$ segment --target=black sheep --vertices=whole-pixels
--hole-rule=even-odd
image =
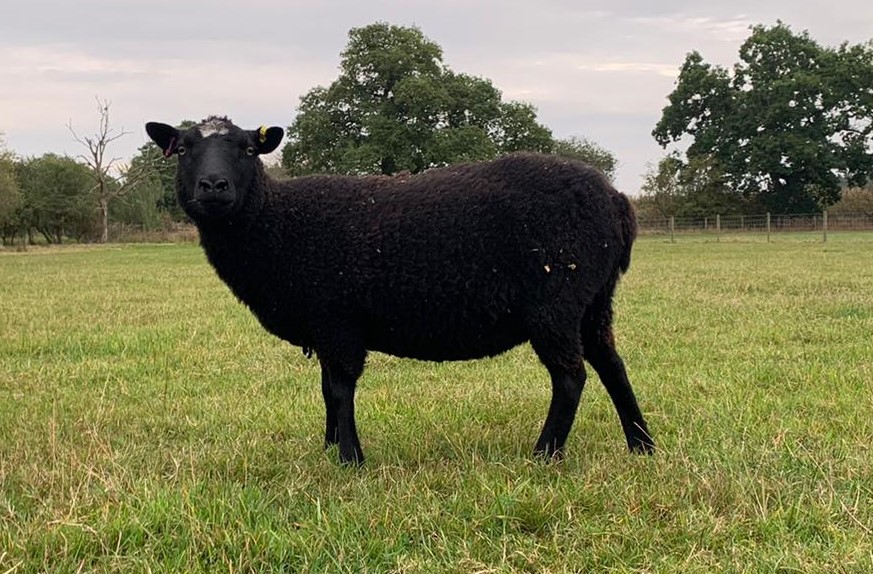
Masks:
[[[654,447],[615,345],[612,330],[612,297],[621,273],[627,269],[637,226],[631,205],[598,171],[581,163],[553,156],[517,153],[493,161],[452,166],[403,177],[308,176],[280,182],[267,177],[258,155],[274,151],[283,136],[281,127],[244,131],[225,118],[212,117],[184,132],[165,124],[148,123],[145,130],[166,155],[178,155],[177,200],[199,229],[202,247],[220,277],[273,335],[318,354],[326,412],[325,444],[338,444],[343,463],[364,462],[354,420],[354,393],[368,350],[433,361],[470,359],[500,354],[528,340],[552,378],[552,398],[545,424],[534,450],[540,456],[560,455],[570,430],[586,378],[583,357],[596,369],[617,411],[631,452],[652,452]]]

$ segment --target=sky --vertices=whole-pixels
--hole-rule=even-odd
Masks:
[[[648,166],[665,154],[651,136],[686,54],[696,49],[707,62],[729,67],[737,61],[738,48],[755,24],[773,25],[779,19],[798,32],[805,30],[820,44],[861,43],[873,39],[873,5],[867,0],[806,1],[786,0],[665,0],[657,2],[558,0],[329,0],[325,1],[261,0],[29,0],[21,3],[4,0],[0,13],[0,130],[8,148],[23,157],[51,152],[76,156],[84,151],[71,135],[69,125],[81,136],[96,133],[99,120],[96,97],[110,102],[111,126],[129,133],[113,143],[112,155],[128,159],[147,139],[143,126],[148,120],[175,124],[185,119],[198,120],[212,114],[227,115],[239,126],[251,129],[263,124],[286,127],[293,122],[300,96],[318,85],[329,85],[339,74],[340,51],[347,45],[349,30],[379,21],[418,28],[443,49],[443,62],[454,71],[489,78],[507,100],[527,101],[537,107],[539,120],[558,137],[587,137],[618,157],[617,188],[636,195]]]

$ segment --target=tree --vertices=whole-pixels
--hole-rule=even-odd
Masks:
[[[21,204],[21,196],[15,171],[15,160],[14,155],[6,149],[5,145],[0,132],[0,237],[5,245],[9,237],[13,238],[19,227],[19,212]]]
[[[298,114],[288,131],[289,140],[283,150],[282,164],[291,175],[318,172],[359,174],[378,173],[389,175],[402,171],[416,173],[428,168],[468,160],[486,159],[508,151],[523,150],[551,151],[552,133],[536,121],[535,109],[528,104],[502,101],[500,92],[487,80],[453,72],[442,63],[442,48],[425,37],[419,29],[377,23],[350,31],[348,45],[341,55],[341,73],[329,87],[316,87],[301,97]]]
[[[641,190],[641,195],[638,201],[638,211],[644,211],[660,217],[672,217],[678,214],[683,198],[683,194],[679,180],[679,173],[682,163],[681,159],[675,154],[669,154],[661,159],[656,167],[648,164]]]
[[[132,168],[121,165],[119,157],[109,157],[108,152],[111,144],[129,133],[122,130],[113,130],[110,125],[110,102],[97,98],[97,106],[100,117],[98,130],[94,135],[82,137],[78,136],[70,123],[68,127],[75,141],[84,146],[88,152],[78,157],[89,167],[93,183],[93,193],[99,213],[100,230],[99,241],[103,243],[108,241],[110,202],[124,196],[139,183],[152,174],[151,164],[142,164]]]
[[[565,157],[582,161],[597,168],[604,173],[609,180],[613,181],[616,173],[618,162],[615,156],[608,150],[600,146],[587,138],[572,136],[568,138],[556,140],[554,144],[553,153]]]
[[[163,189],[153,179],[149,178],[132,187],[126,194],[111,203],[109,212],[110,220],[114,223],[127,224],[150,230],[159,229],[164,221],[164,216],[160,206],[163,196]]]
[[[873,217],[873,186],[869,186],[865,188],[851,188],[847,189],[842,193],[841,200],[830,208],[829,212],[834,214],[861,215],[869,217]]]
[[[94,220],[94,210],[91,197],[92,177],[88,168],[71,157],[46,154],[38,158],[29,158],[18,164],[17,177],[22,192],[24,225],[30,237],[32,228],[38,230],[49,243],[62,243],[64,236],[72,236],[81,239],[87,236],[92,232]]]
[[[769,210],[778,213],[814,211],[838,201],[843,183],[865,185],[873,171],[871,140],[873,125],[873,45],[843,45],[835,49],[820,46],[805,33],[795,34],[782,22],[772,27],[756,26],[739,51],[740,60],[730,74],[726,69],[705,63],[697,51],[688,54],[653,135],[664,148],[688,135],[692,140],[685,153],[688,159],[710,157],[720,168],[732,188],[748,197],[757,196]]]
[[[660,217],[689,217],[702,218],[718,214],[723,215],[740,214],[748,211],[751,207],[748,199],[732,191],[727,185],[724,174],[715,160],[706,156],[696,156],[685,163],[676,151],[663,157],[655,167],[649,165],[641,190],[640,205]]]
[[[175,162],[171,161],[163,156],[163,152],[151,141],[138,148],[137,152],[130,160],[130,170],[143,175],[132,188],[125,200],[134,200],[123,202],[140,204],[142,209],[151,209],[160,214],[164,214],[176,222],[184,219],[184,215],[175,198]],[[141,203],[144,201],[149,202],[148,205]]]

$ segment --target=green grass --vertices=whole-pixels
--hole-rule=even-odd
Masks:
[[[873,572],[873,234],[832,234],[827,244],[774,236],[774,242],[640,240],[616,301],[618,344],[660,450],[654,458],[626,455],[620,427],[604,390],[592,374],[562,464],[538,464],[529,457],[550,397],[547,376],[527,346],[492,360],[440,365],[372,355],[358,394],[358,424],[368,461],[364,469],[341,468],[321,447],[324,417],[316,362],[266,333],[216,278],[196,245],[80,247],[0,254],[0,572],[647,572]]]

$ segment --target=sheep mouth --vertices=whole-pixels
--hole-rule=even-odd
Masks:
[[[210,207],[217,206],[228,206],[234,203],[235,199],[231,197],[205,197],[201,198],[193,199],[192,203]]]
[[[202,198],[196,198],[189,201],[189,205],[195,212],[208,217],[224,216],[231,212],[235,203],[235,198],[219,197],[204,197]]]

